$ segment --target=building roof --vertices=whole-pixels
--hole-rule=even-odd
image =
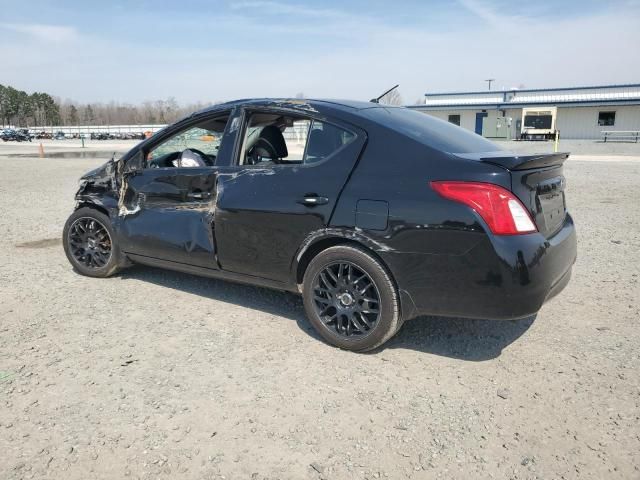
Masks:
[[[625,84],[623,85],[610,85],[583,87],[568,87],[537,89],[521,89],[467,92],[453,92],[425,94],[424,104],[414,106],[414,108],[424,108],[432,110],[438,108],[471,108],[475,107],[490,108],[516,108],[541,105],[565,105],[570,106],[621,104],[640,104],[640,84]]]
[[[640,83],[635,84],[615,84],[595,86],[562,87],[552,88],[528,89],[520,89],[516,88],[499,90],[489,90],[466,92],[444,92],[434,93],[428,92],[423,95],[427,96],[444,96],[469,95],[493,93],[501,93],[514,91],[521,92],[545,92],[556,91],[579,90],[606,89],[619,88],[631,88],[640,89]]]

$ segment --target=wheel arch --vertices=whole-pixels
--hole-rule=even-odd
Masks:
[[[120,235],[119,230],[119,223],[117,215],[117,211],[115,208],[111,208],[107,205],[93,201],[93,199],[79,198],[74,209],[74,213],[83,208],[91,209],[106,216],[109,221],[109,225],[113,232],[113,236],[112,241],[119,242]],[[133,263],[124,252],[118,251],[118,268],[124,268],[132,265]]]
[[[74,210],[77,210],[84,207],[93,209],[104,214],[110,219],[112,223],[116,223],[116,220],[118,212],[118,200],[116,197],[99,192],[101,194],[84,192],[76,195],[76,206]]]
[[[102,213],[108,217],[109,218],[111,218],[111,216],[108,210],[108,209],[101,205],[96,204],[96,203],[85,201],[80,201],[76,206],[75,211],[79,210],[81,208],[88,208],[93,209]]]
[[[322,251],[334,246],[341,245],[353,245],[364,249],[382,263],[387,270],[390,271],[387,265],[375,252],[375,242],[369,239],[365,236],[351,230],[335,229],[326,229],[312,233],[308,236],[299,249],[293,260],[292,270],[295,283],[299,285],[302,283],[305,271],[311,260]]]
[[[385,248],[380,243],[357,232],[350,230],[332,230],[319,232],[310,236],[300,249],[294,260],[293,270],[294,276],[294,280],[300,291],[306,269],[313,258],[323,251],[331,247],[341,245],[350,245],[361,248],[373,257],[386,269],[395,288],[398,293],[400,304],[400,316],[402,322],[414,317],[416,309],[413,300],[406,290],[399,288],[394,273],[385,260],[377,253],[376,249]]]

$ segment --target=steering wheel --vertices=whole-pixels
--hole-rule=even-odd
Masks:
[[[185,149],[185,151],[188,150],[199,155],[208,166],[213,166],[214,164],[213,160],[208,155],[201,151],[197,149],[193,148],[187,148],[189,149]]]
[[[255,165],[261,163],[263,158],[269,158],[273,163],[277,162],[278,158],[278,154],[275,148],[264,138],[260,138],[252,147],[248,154],[247,163],[251,165]]]

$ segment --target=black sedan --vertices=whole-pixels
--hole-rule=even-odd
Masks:
[[[569,280],[577,249],[573,220],[566,210],[563,164],[568,154],[518,156],[504,151],[478,135],[410,109],[357,102],[262,99],[227,103],[197,112],[140,143],[117,161],[111,161],[81,178],[76,208],[64,227],[64,249],[75,270],[90,277],[108,277],[133,262],[301,293],[308,318],[325,340],[341,348],[357,351],[373,350],[395,334],[404,321],[422,315],[514,320],[535,314],[546,300],[563,289]]]

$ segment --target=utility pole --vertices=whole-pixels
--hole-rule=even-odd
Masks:
[[[488,83],[488,90],[491,90],[491,83],[496,80],[492,78],[490,79],[485,79],[484,81]]]

